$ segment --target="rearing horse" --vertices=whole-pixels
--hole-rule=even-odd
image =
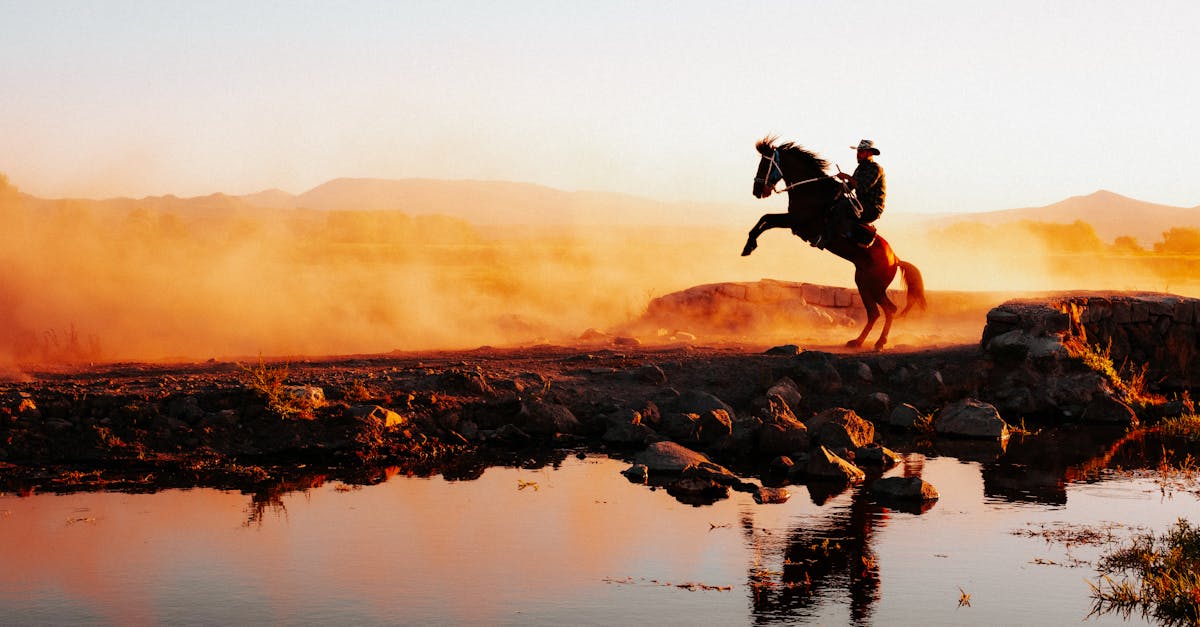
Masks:
[[[811,152],[790,142],[775,146],[775,137],[768,137],[757,142],[756,147],[761,156],[754,181],[753,193],[756,198],[765,198],[777,191],[788,191],[788,213],[764,214],[750,231],[742,255],[747,256],[756,249],[758,236],[768,229],[785,227],[806,241],[813,242],[824,232],[829,210],[843,192],[842,184],[825,173],[828,163]],[[918,269],[911,264],[898,259],[887,242],[878,234],[866,248],[840,235],[828,243],[828,251],[854,264],[856,284],[867,315],[866,324],[860,335],[846,344],[851,347],[861,346],[874,326],[882,309],[884,317],[882,333],[874,346],[877,351],[885,346],[897,307],[887,295],[887,289],[900,269],[906,286],[906,305],[899,315],[904,316],[915,304],[924,309],[926,305],[923,280]],[[786,183],[784,190],[775,190],[780,181]]]

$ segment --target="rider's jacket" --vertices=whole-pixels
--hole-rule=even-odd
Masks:
[[[859,163],[853,174],[855,181],[855,194],[863,208],[863,213],[860,219],[864,224],[876,221],[883,211],[886,193],[886,183],[883,169],[874,160],[865,160]]]

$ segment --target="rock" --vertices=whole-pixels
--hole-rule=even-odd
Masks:
[[[801,451],[807,450],[810,445],[810,439],[808,431],[802,424],[796,427],[786,427],[776,424],[765,424],[758,432],[758,449],[760,453],[765,454],[789,455]]]
[[[773,395],[779,396],[785,403],[793,415],[801,410],[802,402],[803,397],[796,383],[790,377],[783,377],[777,381],[767,390],[766,395],[768,398]]]
[[[647,482],[648,478],[648,468],[643,464],[634,464],[629,468],[621,472],[630,482],[643,484]]]
[[[627,446],[638,445],[643,445],[658,438],[658,434],[647,425],[639,423],[617,423],[609,426],[602,436],[603,441],[610,444]]]
[[[785,473],[789,472],[795,464],[792,458],[785,455],[781,455],[772,459],[768,466],[772,472]]]
[[[882,420],[889,412],[891,401],[890,397],[884,392],[875,392],[868,395],[858,402],[857,409],[861,415],[874,419]]]
[[[39,418],[41,414],[33,398],[26,393],[22,392],[20,399],[16,407],[15,413],[21,417],[32,418]]]
[[[293,385],[284,387],[282,392],[291,400],[306,407],[313,408],[319,408],[325,404],[325,397],[323,388],[307,385]]]
[[[487,381],[483,373],[478,370],[469,370],[455,369],[446,372],[440,378],[440,384],[448,389],[461,390],[486,396],[495,396],[495,390]]]
[[[731,444],[740,451],[749,452],[750,449],[754,447],[758,437],[759,432],[763,426],[763,420],[755,416],[749,416],[734,419],[732,427]]]
[[[797,418],[787,402],[780,396],[776,394],[769,394],[762,402],[761,414],[765,423],[778,425],[787,428],[793,428],[799,426],[803,426],[803,423]]]
[[[865,478],[865,473],[849,462],[836,455],[824,446],[819,446],[811,452],[807,468],[807,472],[810,477],[836,480],[854,484],[862,482]]]
[[[517,443],[522,443],[527,442],[532,439],[530,435],[515,425],[508,423],[500,426],[495,432],[495,437],[502,440]]]
[[[857,449],[874,441],[874,425],[858,416],[854,411],[843,408],[832,408],[813,417],[805,423],[813,443],[825,446],[832,449],[837,448]]]
[[[879,498],[904,501],[933,501],[939,499],[939,494],[933,485],[918,477],[885,477],[877,480],[871,484],[871,492]]]
[[[578,433],[581,429],[582,425],[569,408],[564,405],[551,403],[539,400],[527,400],[522,403],[520,414],[521,425],[528,433],[538,435],[551,435],[557,433]]]
[[[790,497],[790,493],[785,489],[781,488],[759,487],[753,493],[753,498],[757,503],[762,504],[785,503]]]
[[[860,361],[850,365],[855,377],[862,382],[873,382],[874,376],[869,365]]]
[[[473,441],[478,439],[480,430],[477,424],[470,420],[461,420],[456,427],[458,433],[468,440]]]
[[[363,405],[351,408],[351,414],[359,419],[374,423],[383,428],[394,428],[403,426],[408,422],[406,418],[396,412],[378,405]]]
[[[966,399],[945,405],[935,423],[935,431],[940,434],[974,438],[1006,439],[1010,436],[1007,426],[994,406],[972,399]]]
[[[634,337],[620,336],[613,339],[612,343],[617,346],[637,347],[643,343],[640,340]]]
[[[706,463],[711,463],[707,456],[673,442],[666,441],[653,443],[635,457],[635,462],[645,465],[651,473],[657,471],[668,472],[683,472],[686,468]]]
[[[888,424],[892,426],[912,430],[921,413],[913,406],[909,404],[902,404],[891,411],[889,415]]]
[[[600,331],[594,328],[588,328],[577,338],[580,340],[590,342],[606,341],[610,338],[609,334]]]
[[[660,430],[673,439],[689,442],[699,442],[700,427],[698,414],[668,413],[661,418],[660,425]]]
[[[860,448],[855,451],[855,463],[860,466],[870,466],[881,467],[885,469],[891,468],[902,462],[903,458],[897,453],[877,444],[871,444]]]
[[[814,351],[806,351],[797,357],[797,363],[793,371],[796,376],[796,381],[810,391],[820,394],[834,394],[841,390],[843,383],[841,376],[833,365],[830,354]]]
[[[687,502],[693,502],[692,499],[698,499],[702,502],[724,498],[728,496],[728,486],[709,479],[697,477],[683,477],[673,481],[667,485],[667,492],[676,498],[680,498]]]
[[[995,359],[1012,361],[1031,360],[1041,360],[1049,358],[1059,359],[1067,357],[1067,351],[1058,337],[1036,336],[1020,330],[1013,330],[996,336],[990,339],[985,348],[988,354]]]
[[[666,383],[667,377],[662,368],[654,364],[648,364],[641,367],[635,372],[638,379],[656,385],[662,385]]]
[[[945,398],[946,392],[946,388],[942,374],[938,370],[921,372],[916,376],[915,385],[916,390],[922,397],[935,400]]]
[[[1108,395],[1102,394],[1096,394],[1084,410],[1082,416],[1082,420],[1089,423],[1116,424],[1128,426],[1137,425],[1139,421],[1134,411],[1126,404]]]
[[[179,420],[189,424],[194,424],[205,416],[205,412],[199,405],[198,401],[194,396],[188,395],[188,396],[172,398],[167,405],[167,414],[168,418]]]
[[[729,413],[720,409],[713,409],[700,414],[698,421],[699,430],[698,435],[699,440],[705,444],[713,444],[730,437],[732,433],[732,420]]]
[[[710,410],[723,410],[732,418],[735,414],[734,409],[712,394],[698,390],[685,390],[673,402],[676,409],[680,413],[701,415]]]
[[[776,346],[766,350],[764,354],[768,355],[785,356],[793,356],[798,355],[801,351],[800,346],[793,344],[785,344],[787,345]]]

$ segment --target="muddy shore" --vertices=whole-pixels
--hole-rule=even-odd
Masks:
[[[617,412],[667,404],[687,390],[701,390],[722,400],[740,414],[752,413],[755,399],[780,378],[795,376],[799,359],[840,371],[801,400],[796,413],[812,413],[834,406],[860,407],[866,390],[890,392],[895,403],[928,402],[978,387],[982,355],[976,346],[881,354],[805,351],[798,354],[766,354],[761,346],[596,347],[541,346],[521,348],[284,360],[174,364],[127,363],[26,370],[27,380],[0,384],[0,479],[7,490],[57,491],[102,486],[114,487],[199,485],[241,487],[298,469],[322,468],[363,482],[392,466],[411,473],[471,474],[492,460],[543,456],[548,448],[636,449],[603,442],[604,420]],[[324,400],[288,416],[275,411],[249,374],[255,370],[281,374],[288,389],[318,388]],[[580,425],[561,429],[530,424],[529,407],[565,407]],[[940,372],[941,383],[935,391],[913,378],[930,371]]]
[[[494,463],[538,467],[587,451],[630,458],[654,441],[675,440],[703,452],[744,477],[767,477],[780,462],[778,444],[765,445],[763,425],[793,419],[802,423],[832,408],[847,408],[873,425],[880,438],[889,431],[889,414],[905,404],[920,414],[932,414],[954,399],[987,398],[1010,372],[976,344],[875,353],[835,349],[733,345],[606,345],[544,346],[281,360],[171,364],[127,363],[26,370],[25,380],[0,383],[0,490],[17,493],[112,489],[136,491],[198,486],[249,491],[303,488],[303,483],[333,479],[353,484],[374,484],[398,473],[469,480]],[[767,393],[786,383],[785,403]],[[697,400],[719,404],[723,411],[695,407]],[[690,429],[680,435],[679,419]]]

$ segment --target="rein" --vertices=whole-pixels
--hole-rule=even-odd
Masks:
[[[783,172],[779,162],[779,151],[777,148],[769,159],[770,166],[767,171],[767,182],[774,178],[774,182],[771,184],[770,193],[775,194],[788,191],[798,186],[823,180],[833,178],[832,176],[826,175],[816,177],[789,184],[781,189],[776,188],[778,184],[783,178]],[[778,171],[778,178],[773,177],[773,171]]]

